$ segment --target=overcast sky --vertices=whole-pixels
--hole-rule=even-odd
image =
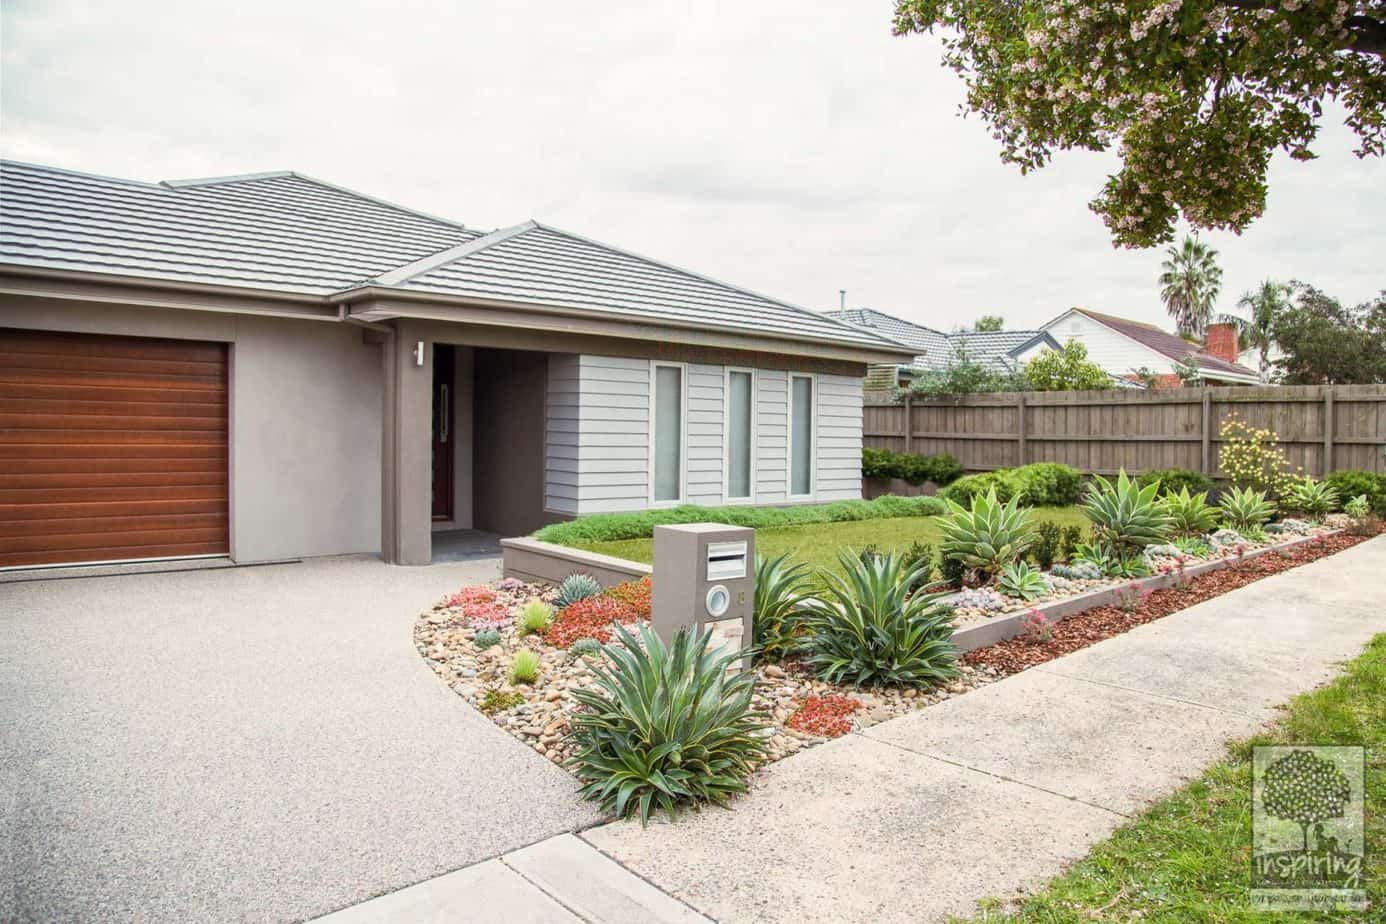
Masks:
[[[100,2],[5,0],[0,134],[5,156],[110,175],[153,180],[292,169],[485,229],[533,218],[812,308],[835,308],[842,287],[851,306],[870,306],[945,330],[995,312],[1012,328],[1035,326],[1075,304],[1164,324],[1156,286],[1160,251],[1113,250],[1101,221],[1085,207],[1115,163],[1107,156],[1072,152],[1027,178],[1002,163],[982,121],[956,114],[963,90],[930,37],[892,38],[890,2],[585,3],[409,2]],[[1212,235],[1226,272],[1221,309],[1261,279],[1299,277],[1355,303],[1386,287],[1386,162],[1352,157],[1352,137],[1336,118],[1327,118],[1315,163],[1275,162],[1268,213],[1244,236]]]

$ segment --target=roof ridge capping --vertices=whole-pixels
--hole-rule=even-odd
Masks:
[[[540,222],[533,221],[534,227],[570,238],[597,247],[606,249],[649,264],[679,273],[759,299],[820,320],[825,320],[857,333],[866,333],[886,345],[908,351],[914,349],[884,336],[876,329],[860,327],[828,316],[825,312],[819,312],[788,302],[670,263],[602,242]]]
[[[458,229],[469,230],[465,224],[451,219],[383,199],[297,171],[289,170],[280,170],[254,173],[198,178],[167,180],[154,184],[175,190],[268,180],[292,178],[307,182],[387,208],[444,224]]]
[[[462,243],[454,245],[414,261],[399,266],[369,280],[366,284],[391,287],[400,285],[410,279],[466,257],[534,229],[539,226],[532,219],[520,224],[500,229]]]

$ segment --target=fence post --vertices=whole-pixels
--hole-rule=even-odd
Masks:
[[[1017,466],[1023,466],[1027,464],[1027,435],[1026,412],[1026,400],[1024,392],[1017,392],[1017,399],[1018,457]]]
[[[912,452],[912,394],[907,392],[904,398],[904,453],[908,454]]]
[[[1319,476],[1321,478],[1327,477],[1333,470],[1334,440],[1334,430],[1335,426],[1334,415],[1334,385],[1325,386],[1323,418],[1323,454],[1322,469]]]
[[[1212,475],[1211,446],[1211,394],[1206,386],[1202,389],[1201,432],[1201,448],[1200,471],[1204,474]]]

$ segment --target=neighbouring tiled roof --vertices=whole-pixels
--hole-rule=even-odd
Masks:
[[[1000,370],[1012,369],[1014,364],[1008,353],[1045,334],[1040,330],[1028,330],[984,332],[969,331],[946,333],[907,321],[873,309],[856,308],[830,311],[828,315],[855,325],[879,330],[893,339],[922,352],[914,358],[913,367],[920,369],[943,369],[956,351],[963,349],[971,361]]]
[[[1200,369],[1210,372],[1257,377],[1257,372],[1209,353],[1178,336],[1153,325],[1097,312],[1084,308],[1076,308],[1078,312],[1130,338],[1176,362],[1187,363],[1192,359]]]
[[[162,280],[225,285],[321,296],[372,285],[424,293],[583,310],[627,320],[695,325],[891,351],[901,346],[886,336],[836,321],[824,315],[534,222],[488,234],[291,172],[160,183],[130,181],[4,160],[0,164],[0,263],[14,266],[70,270]]]
[[[317,295],[328,294],[481,234],[460,225],[385,203],[291,172],[166,185],[117,179],[10,161],[0,162],[0,262],[16,265],[83,271],[153,279],[228,285]]]

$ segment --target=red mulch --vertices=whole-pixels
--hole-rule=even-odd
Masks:
[[[819,696],[809,696],[787,721],[785,726],[807,733],[829,738],[839,737],[851,731],[853,726],[850,716],[863,706],[859,700],[836,694]]]
[[[1307,542],[1282,553],[1270,552],[1234,565],[1191,578],[1185,588],[1173,587],[1154,591],[1129,613],[1117,605],[1100,606],[1067,618],[1053,625],[1053,638],[1045,643],[1024,635],[969,652],[962,659],[964,663],[975,666],[987,665],[1003,674],[1012,674],[1054,659],[1266,577],[1356,545],[1369,537],[1341,533],[1319,540]]]

